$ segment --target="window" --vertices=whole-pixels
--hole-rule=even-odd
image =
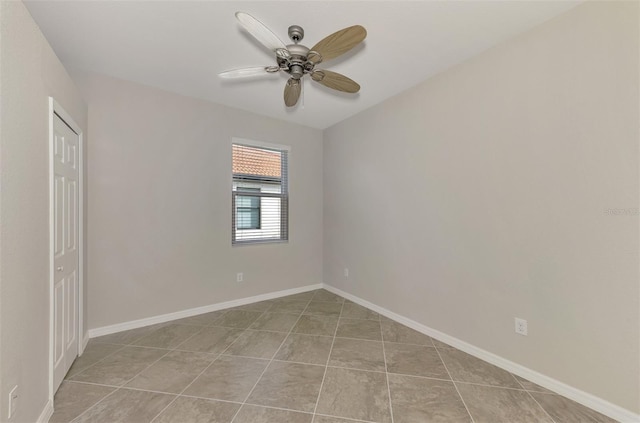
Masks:
[[[260,229],[260,211],[261,197],[251,197],[236,195],[237,215],[237,229],[245,230],[246,229]],[[260,188],[238,186],[236,191],[249,192],[260,192]]]
[[[232,147],[232,169],[233,175],[232,198],[232,244],[240,244],[275,241],[288,241],[288,147],[244,141],[234,140]]]

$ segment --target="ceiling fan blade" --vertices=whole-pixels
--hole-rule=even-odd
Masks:
[[[352,49],[366,38],[367,33],[365,28],[359,25],[355,25],[336,32],[326,37],[320,41],[310,49],[309,60],[314,63],[318,63],[332,59],[341,55]]]
[[[284,58],[289,58],[290,55],[286,46],[283,41],[278,38],[274,33],[258,20],[246,13],[242,12],[236,12],[235,16],[242,26],[255,38],[262,44],[278,56]]]
[[[284,96],[285,105],[288,107],[293,107],[297,103],[300,96],[301,90],[301,81],[293,78],[290,78],[285,85]]]
[[[323,85],[336,90],[349,93],[357,93],[360,89],[360,85],[344,75],[334,72],[326,70],[316,70],[311,73],[311,78],[315,81]]]
[[[270,73],[275,73],[279,71],[279,67],[275,66],[262,66],[260,67],[256,67],[242,68],[224,71],[218,74],[219,77],[226,79],[243,78],[245,77],[260,76]]]

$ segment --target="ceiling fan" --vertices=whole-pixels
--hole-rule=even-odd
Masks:
[[[293,44],[285,45],[275,34],[259,21],[247,13],[237,12],[235,16],[243,27],[262,44],[274,53],[277,65],[236,69],[222,72],[218,75],[222,78],[238,78],[277,73],[281,70],[291,76],[286,83],[284,91],[284,102],[287,107],[292,107],[297,103],[300,96],[302,85],[301,80],[305,74],[309,74],[312,80],[332,89],[349,93],[357,93],[360,89],[360,85],[346,76],[331,71],[315,68],[320,63],[338,57],[356,46],[365,39],[367,33],[364,27],[356,25],[345,28],[326,37],[310,48],[298,43],[304,38],[304,29],[297,25],[293,25],[288,28],[288,34]]]

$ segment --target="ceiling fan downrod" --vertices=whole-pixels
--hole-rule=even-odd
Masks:
[[[293,25],[288,28],[288,34],[290,39],[296,44],[300,42],[304,37],[304,31],[302,27],[298,25]]]
[[[304,29],[298,25],[293,25],[288,28],[289,38],[295,43],[287,46],[290,57],[278,60],[280,68],[285,72],[291,75],[291,77],[297,80],[301,79],[305,74],[310,72],[313,70],[314,64],[309,62],[308,59],[309,48],[299,43],[304,37]]]

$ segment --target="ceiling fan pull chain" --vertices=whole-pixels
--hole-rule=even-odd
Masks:
[[[304,109],[305,103],[305,95],[304,82],[304,78],[301,78],[301,85],[302,103],[302,109]]]

